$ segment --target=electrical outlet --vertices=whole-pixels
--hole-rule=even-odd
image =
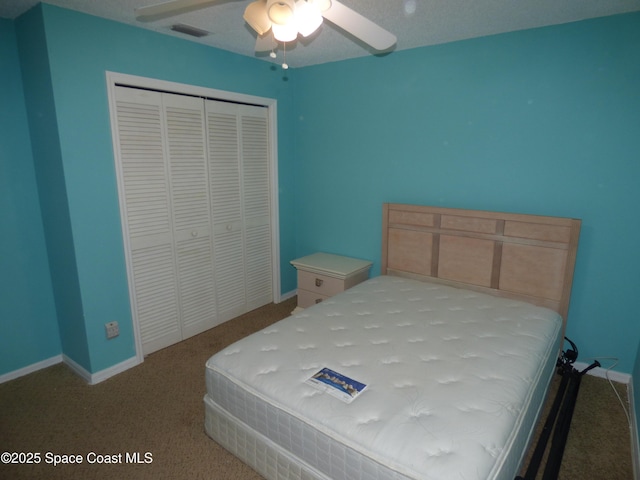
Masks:
[[[117,321],[112,321],[114,322],[109,322],[105,324],[106,334],[107,339],[111,339],[117,337],[119,334],[119,326]]]

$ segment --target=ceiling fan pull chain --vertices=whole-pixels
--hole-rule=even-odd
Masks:
[[[286,42],[283,42],[283,61],[282,68],[286,70],[287,69],[289,68],[288,64],[286,62]]]

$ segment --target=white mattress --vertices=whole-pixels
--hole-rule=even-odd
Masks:
[[[307,478],[360,479],[514,479],[547,391],[561,344],[562,319],[556,312],[529,304],[440,285],[381,275],[343,293],[281,321],[226,348],[209,359],[206,366],[207,433],[232,451],[247,449],[247,439],[231,432],[228,425],[236,425],[261,447],[249,446],[253,454],[265,444],[288,462],[314,473]],[[305,383],[309,377],[325,366],[368,385],[352,403],[346,403]],[[271,475],[263,468],[257,469],[270,478],[304,478],[273,466]],[[222,427],[209,417],[226,422]]]

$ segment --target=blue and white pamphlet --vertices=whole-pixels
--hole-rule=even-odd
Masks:
[[[366,387],[366,384],[359,382],[325,367],[306,380],[307,383],[320,390],[324,391],[337,398],[347,403],[351,403]]]

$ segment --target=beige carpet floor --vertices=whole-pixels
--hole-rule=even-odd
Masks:
[[[148,356],[142,364],[96,385],[90,386],[63,365],[56,365],[0,385],[0,452],[40,453],[40,463],[27,465],[0,465],[0,479],[192,479],[257,480],[261,477],[207,437],[204,431],[204,365],[209,356],[227,345],[288,315],[296,305],[294,298],[277,305],[269,305],[244,315],[197,336]],[[586,376],[583,381],[561,471],[560,478],[568,480],[600,479],[613,480],[630,480],[632,476],[630,432],[626,417],[609,383],[604,379]],[[52,465],[54,459],[69,460],[79,455],[83,463]],[[615,384],[623,398],[627,398],[626,385]]]

